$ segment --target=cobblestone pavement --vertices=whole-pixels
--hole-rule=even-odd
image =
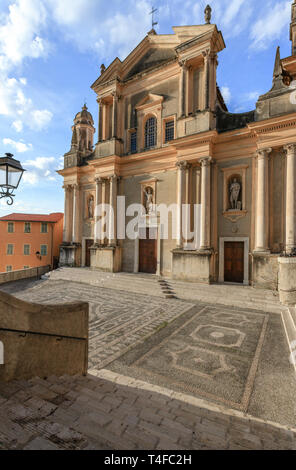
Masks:
[[[146,295],[123,289],[93,286],[60,279],[45,281],[33,281],[0,287],[24,300],[42,303],[62,303],[81,300],[90,302],[90,374],[86,377],[50,377],[46,380],[36,379],[0,385],[0,449],[181,449],[295,449],[296,430],[286,426],[295,426],[295,378],[288,360],[289,353],[279,315],[230,307],[162,298],[156,280],[149,280]],[[183,345],[200,350],[198,356],[181,358]],[[233,409],[237,403],[241,403],[248,393],[248,415]],[[141,292],[145,291],[145,279],[137,280]],[[178,376],[173,372],[172,363],[179,369]],[[226,394],[234,403],[222,401]],[[245,412],[247,400],[240,409]],[[282,426],[273,424],[267,421],[280,422]]]
[[[29,289],[14,293],[19,298],[32,302],[49,304],[79,301],[88,301],[90,306],[90,329],[89,368],[102,368],[149,336],[153,334],[160,328],[166,325],[195,306],[188,302],[138,294],[99,287],[94,287],[84,284],[60,280],[58,281],[47,281],[39,283]]]
[[[26,382],[14,382],[7,384],[0,383],[0,449],[51,450],[65,449],[106,450],[131,450],[135,449],[150,450],[194,450],[223,449],[256,450],[271,449],[296,450],[296,430],[255,419],[241,413],[227,410],[192,397],[187,397],[175,392],[121,376],[105,370],[91,372],[87,377],[49,377],[46,381],[36,378]]]

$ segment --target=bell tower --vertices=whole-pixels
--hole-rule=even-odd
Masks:
[[[72,135],[71,150],[78,150],[84,154],[88,154],[92,152],[93,148],[93,142],[95,130],[94,126],[94,122],[91,113],[89,113],[85,103],[82,109],[75,117],[74,122],[72,129],[73,134]]]
[[[290,34],[290,39],[292,42],[292,55],[296,55],[296,1],[294,1],[291,7],[291,15]]]
[[[80,112],[76,114],[72,128],[72,132],[71,147],[70,151],[64,155],[64,167],[66,168],[78,166],[82,164],[84,158],[89,156],[93,151],[93,143],[95,131],[93,118],[86,105],[86,103]]]

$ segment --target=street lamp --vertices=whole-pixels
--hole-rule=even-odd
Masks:
[[[9,153],[6,153],[5,156],[0,158],[0,199],[5,198],[7,199],[7,204],[12,205],[14,196],[13,191],[18,188],[21,179],[24,171],[27,170],[23,169],[21,163],[13,158],[13,154]]]

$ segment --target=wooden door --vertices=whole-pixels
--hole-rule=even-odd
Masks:
[[[157,266],[157,242],[156,238],[155,233],[151,233],[150,229],[146,229],[146,239],[139,239],[139,272],[154,274],[156,274]],[[152,239],[148,236],[153,237]]]
[[[90,267],[90,249],[92,245],[93,247],[93,240],[86,240],[86,251],[85,266]]]
[[[224,251],[224,281],[226,282],[243,283],[244,279],[244,242],[225,242]]]

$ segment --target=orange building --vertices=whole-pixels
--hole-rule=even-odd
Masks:
[[[63,238],[63,213],[53,213],[48,215],[26,214],[18,214],[14,213],[0,218],[0,272],[6,272],[50,265],[56,268],[59,258],[59,248]]]

